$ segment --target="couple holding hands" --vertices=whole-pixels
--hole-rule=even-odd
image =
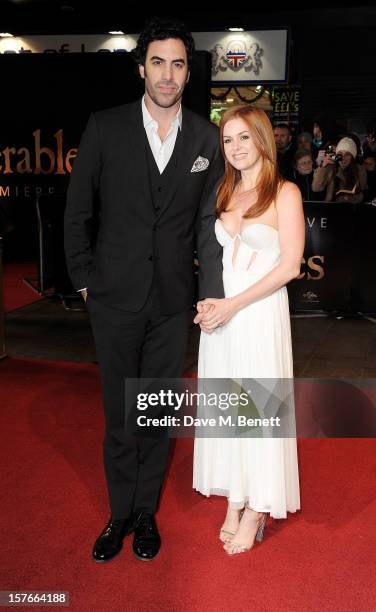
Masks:
[[[222,116],[220,129],[181,105],[181,97],[189,76],[194,44],[192,37],[181,22],[152,19],[140,35],[134,52],[146,94],[137,102],[91,114],[82,138],[69,186],[65,225],[65,247],[69,271],[75,288],[84,294],[92,325],[103,386],[105,420],[104,463],[112,517],[93,545],[93,560],[107,562],[120,552],[125,535],[133,533],[133,552],[140,560],[151,560],[160,552],[161,540],[155,517],[169,450],[169,438],[135,437],[125,427],[125,378],[179,378],[182,374],[194,284],[192,261],[194,247],[198,251],[200,296],[195,321],[201,328],[198,375],[203,378],[292,378],[293,374],[289,312],[286,283],[299,274],[305,234],[303,211],[299,189],[278,176],[273,129],[265,112],[249,105],[233,107]],[[231,555],[247,552],[262,537],[267,515],[281,519],[300,508],[296,438],[207,438],[195,438],[193,487],[204,495],[224,495],[228,500],[219,534],[226,552]],[[99,205],[99,231],[93,244],[91,227]]]

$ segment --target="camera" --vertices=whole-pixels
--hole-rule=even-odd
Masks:
[[[336,148],[332,145],[329,145],[325,150],[325,154],[329,156],[332,161],[337,162],[341,161],[342,159],[342,155],[340,154],[336,154],[335,149]]]

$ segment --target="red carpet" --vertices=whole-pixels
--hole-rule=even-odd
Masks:
[[[217,535],[224,511],[224,501],[220,498],[205,499],[191,490],[192,442],[184,439],[177,442],[158,517],[163,543],[159,557],[151,563],[143,563],[132,557],[129,537],[121,555],[109,565],[96,565],[90,558],[92,543],[108,517],[101,461],[102,422],[99,381],[95,365],[43,362],[7,359],[0,363],[2,455],[1,550],[1,590],[69,590],[73,611],[185,611],[200,610],[313,611],[353,611],[374,610],[376,593],[374,570],[376,559],[375,497],[376,459],[374,440],[303,440],[299,445],[303,510],[286,521],[269,521],[264,541],[249,553],[231,559],[222,551]]]
[[[37,273],[37,264],[32,262],[15,262],[11,263],[3,264],[3,285],[4,307],[5,312],[8,312],[26,305],[38,300],[42,297],[35,292],[22,280],[25,278],[35,278]]]

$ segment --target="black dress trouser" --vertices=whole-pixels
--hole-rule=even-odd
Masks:
[[[169,437],[135,437],[125,430],[125,378],[152,378],[156,377],[177,378],[182,375],[187,338],[188,320],[188,311],[167,315],[161,314],[156,289],[154,285],[143,308],[136,313],[123,311],[106,307],[88,295],[87,304],[94,335],[103,388],[105,421],[104,452],[104,464],[112,516],[113,519],[126,518],[134,511],[142,510],[152,513],[156,512],[168,456],[169,446]]]

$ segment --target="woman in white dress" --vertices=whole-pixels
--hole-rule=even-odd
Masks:
[[[292,379],[293,373],[289,311],[286,283],[298,275],[304,248],[305,228],[301,196],[297,186],[280,178],[277,167],[273,130],[267,115],[261,110],[248,105],[233,107],[223,115],[220,127],[221,146],[225,161],[225,174],[218,191],[215,230],[218,242],[223,246],[223,276],[225,299],[206,299],[198,303],[196,321],[201,327],[198,374],[200,378]],[[294,512],[300,508],[298,467],[295,437],[277,438],[270,437],[226,438],[195,437],[193,488],[207,496],[213,494],[226,496],[228,500],[226,516],[220,532],[226,553],[235,554],[250,550],[256,540],[261,541],[267,514],[275,518],[287,518],[287,511]]]

